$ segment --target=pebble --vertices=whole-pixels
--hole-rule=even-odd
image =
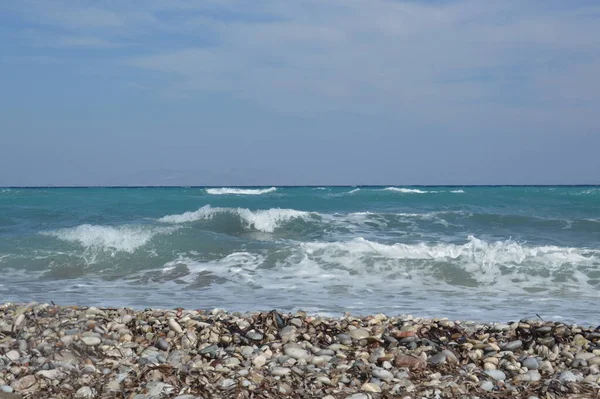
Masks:
[[[157,348],[164,351],[168,351],[170,349],[170,345],[165,339],[161,338],[159,339],[158,339],[155,345],[156,347]]]
[[[365,392],[380,393],[381,391],[381,387],[378,385],[374,383],[365,383],[361,386],[361,390]]]
[[[540,367],[539,366],[538,360],[532,357],[529,357],[527,358],[521,362],[522,366],[527,368],[530,370],[536,370]]]
[[[569,382],[576,382],[577,380],[576,376],[570,371],[566,370],[566,371],[561,372],[558,377],[558,379],[559,381],[564,383]]]
[[[92,388],[88,386],[83,386],[77,390],[74,397],[78,399],[91,399],[95,397],[96,395],[96,391]]]
[[[291,373],[291,369],[290,368],[282,367],[275,367],[271,370],[271,374],[274,376],[284,376]]]
[[[514,351],[522,347],[523,344],[521,340],[516,340],[506,344],[502,349],[506,351]]]
[[[485,373],[487,375],[493,379],[497,381],[504,381],[506,378],[506,374],[503,372],[499,370],[486,370]]]
[[[480,388],[485,391],[492,391],[494,387],[494,385],[492,382],[488,381],[485,381],[480,384]]]
[[[372,375],[377,378],[381,380],[388,381],[390,381],[394,379],[394,375],[390,372],[384,369],[376,368],[372,370]]]
[[[359,340],[368,338],[370,335],[369,331],[365,329],[361,328],[350,330],[348,335],[354,340]]]
[[[96,346],[100,344],[102,342],[100,338],[93,336],[85,336],[80,339],[87,345],[90,346]]]
[[[546,392],[557,397],[573,397],[579,392],[586,397],[600,397],[600,334],[592,328],[537,320],[515,322],[504,325],[404,317],[367,316],[363,318],[346,315],[340,318],[314,317],[300,311],[295,314],[276,312],[232,314],[219,310],[211,312],[188,310],[176,311],[63,307],[32,304],[31,308],[10,304],[0,304],[0,396],[17,391],[17,396],[63,399],[69,397],[80,399],[121,396],[131,399],[166,398],[197,399],[195,387],[202,387],[203,397],[255,396],[259,393],[266,397],[299,397],[370,399],[381,397],[440,398],[483,398],[497,393],[507,397],[546,397]],[[15,330],[15,320],[21,316],[21,320]]]

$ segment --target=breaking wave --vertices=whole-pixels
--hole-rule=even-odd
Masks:
[[[211,219],[220,214],[230,214],[239,216],[247,228],[252,228],[256,230],[269,233],[273,232],[283,224],[294,219],[307,219],[317,214],[290,209],[283,209],[275,208],[264,210],[257,210],[253,211],[245,208],[227,208],[213,207],[206,205],[195,211],[180,214],[164,216],[158,220],[164,223],[178,224]]]
[[[42,235],[55,237],[61,240],[79,244],[88,250],[101,250],[118,251],[132,253],[137,249],[145,245],[157,234],[167,234],[172,232],[177,228],[169,227],[156,228],[143,226],[117,226],[119,227],[84,224],[72,228],[68,228],[45,232],[41,232]]]
[[[382,190],[387,191],[392,191],[401,193],[412,194],[420,194],[431,193],[431,191],[425,191],[417,189],[402,188],[396,187],[388,187]]]
[[[277,187],[273,187],[264,189],[254,189],[232,188],[227,188],[210,188],[206,189],[206,193],[213,195],[258,195],[270,193],[277,191]]]

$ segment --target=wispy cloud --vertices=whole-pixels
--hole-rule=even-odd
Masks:
[[[502,1],[485,2],[469,0],[429,2],[374,0],[303,0],[292,2],[265,0],[250,3],[234,0],[201,2],[152,0],[139,7],[117,2],[101,3],[86,7],[68,2],[31,2],[27,16],[38,25],[37,31],[43,34],[45,25],[61,31],[48,37],[48,45],[68,47],[112,49],[120,44],[135,42],[129,57],[116,53],[112,59],[115,64],[162,74],[162,93],[201,93],[205,91],[221,91],[272,109],[288,112],[343,110],[368,113],[419,112],[436,107],[450,116],[457,112],[466,112],[465,106],[510,106],[554,107],[598,103],[598,99],[587,87],[596,87],[598,79],[590,72],[600,67],[600,6],[590,2]],[[548,97],[549,88],[562,88],[568,92],[570,87],[583,87],[569,96]]]

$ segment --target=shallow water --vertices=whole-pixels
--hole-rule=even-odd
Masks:
[[[258,188],[104,188],[0,189],[0,300],[143,307],[223,308],[230,310],[302,309],[325,314],[386,312],[490,321],[537,317],[592,324],[600,322],[596,309],[600,294],[600,187],[266,187]]]

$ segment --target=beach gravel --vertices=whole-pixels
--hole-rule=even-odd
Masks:
[[[116,398],[137,399],[168,398],[190,399],[203,398],[325,398],[329,399],[430,398],[600,398],[600,329],[539,320],[521,320],[500,324],[438,319],[425,319],[409,316],[389,317],[381,314],[362,317],[347,315],[335,318],[312,316],[301,311],[291,314],[274,311],[257,313],[230,313],[220,310],[174,310],[110,308],[5,303],[0,306],[0,399],[9,398]]]

